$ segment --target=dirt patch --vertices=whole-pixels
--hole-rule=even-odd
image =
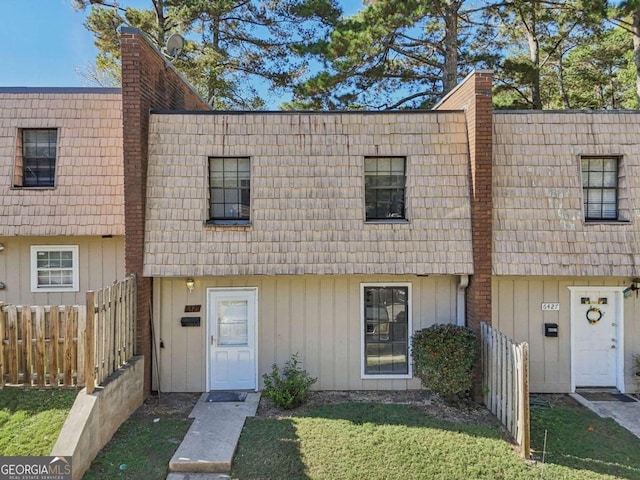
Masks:
[[[142,416],[166,418],[167,417],[185,418],[188,416],[202,394],[200,393],[164,393],[160,395],[151,395],[146,399],[141,407],[136,411],[136,415]]]
[[[566,394],[530,394],[530,407],[533,408],[537,407],[546,408],[552,408],[556,406],[575,408],[580,409],[584,407],[570,396]]]
[[[352,402],[373,403],[387,403],[411,405],[419,409],[426,415],[446,421],[459,423],[498,426],[499,422],[484,406],[471,402],[462,402],[455,404],[445,401],[438,396],[428,391],[422,390],[415,391],[317,391],[311,392],[308,401],[303,405],[293,410],[284,410],[274,405],[272,401],[262,396],[257,413],[257,417],[282,417],[303,414],[321,406]]]
[[[257,417],[283,417],[303,414],[321,406],[352,402],[373,403],[388,403],[412,405],[429,416],[451,422],[492,426],[499,426],[499,422],[484,406],[471,402],[453,404],[426,390],[416,390],[412,391],[311,391],[308,401],[302,406],[292,410],[284,410],[276,406],[266,396],[261,398],[257,413]],[[198,393],[164,393],[159,396],[155,395],[149,396],[135,414],[140,416],[156,418],[170,417],[184,418],[188,416],[202,394]],[[584,408],[568,395],[558,394],[536,394],[531,396],[531,404],[532,408],[561,406],[579,408]]]

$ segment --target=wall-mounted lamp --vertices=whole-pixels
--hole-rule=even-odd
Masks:
[[[635,277],[632,281],[632,285],[623,290],[623,294],[625,298],[630,296],[633,292],[636,292],[636,297],[638,294],[639,289],[640,291],[640,287],[638,284],[640,283],[640,279],[636,278]]]
[[[189,293],[193,292],[195,286],[195,282],[193,278],[188,278],[186,281],[186,286]]]
[[[4,248],[4,244],[0,243],[0,251],[3,251],[5,247]]]

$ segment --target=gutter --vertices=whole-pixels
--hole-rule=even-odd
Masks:
[[[456,320],[456,324],[460,326],[466,326],[466,290],[469,284],[469,275],[460,275],[457,290],[457,297]]]

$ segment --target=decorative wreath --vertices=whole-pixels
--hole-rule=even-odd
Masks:
[[[600,321],[603,315],[603,313],[599,308],[592,306],[586,311],[586,317],[589,323],[589,324],[594,325]]]

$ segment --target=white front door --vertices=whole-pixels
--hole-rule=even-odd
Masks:
[[[215,289],[207,289],[208,323],[208,351],[208,390],[255,390],[257,385],[256,378],[256,311],[257,289]]]
[[[575,387],[621,387],[618,383],[618,360],[622,344],[619,335],[622,320],[618,318],[617,303],[620,292],[604,289],[576,290],[572,291],[572,347],[573,351],[572,360],[573,379]]]

